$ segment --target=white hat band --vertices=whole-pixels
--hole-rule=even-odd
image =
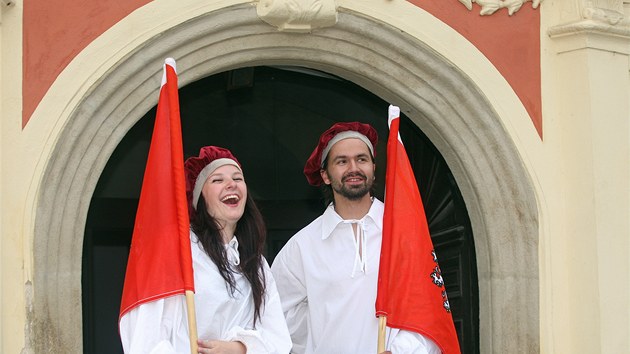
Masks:
[[[359,139],[365,143],[368,147],[373,157],[374,155],[373,146],[369,139],[364,135],[356,131],[352,130],[348,130],[339,133],[331,139],[323,150],[320,164],[323,169],[324,162],[333,145],[342,140],[350,138],[355,138]]]
[[[204,185],[208,177],[218,168],[225,165],[233,165],[243,172],[237,162],[231,159],[227,158],[220,158],[213,161],[202,169],[196,179],[192,197],[193,207],[196,211],[199,199]]]

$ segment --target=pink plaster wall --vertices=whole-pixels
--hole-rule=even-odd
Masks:
[[[527,2],[510,17],[506,9],[502,9],[491,15],[480,16],[480,6],[474,3],[472,11],[467,10],[458,0],[408,0],[412,3],[424,9],[454,29],[466,38],[486,56],[503,76],[515,92],[528,112],[541,139],[543,135],[541,91],[540,44],[540,9],[532,9],[531,2]]]
[[[97,1],[55,0],[57,1],[24,1],[23,18],[23,98],[22,127],[26,125],[33,112],[56,78],[69,62],[91,42],[109,28],[138,8],[146,4],[152,0],[128,0],[111,2]]]
[[[22,126],[26,126],[34,110],[56,78],[72,59],[92,41],[113,25],[138,8],[152,0],[130,0],[114,2],[63,0],[51,1],[25,1],[23,21],[23,103]],[[469,40],[491,61],[512,87],[526,108],[537,131],[542,138],[540,59],[540,12],[531,8],[528,2],[511,17],[504,8],[491,16],[479,16],[480,7],[475,4],[472,11],[468,11],[458,0],[409,0],[409,2],[426,10],[453,28]]]

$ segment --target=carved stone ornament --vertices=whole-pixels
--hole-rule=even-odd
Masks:
[[[502,8],[508,8],[508,14],[511,15],[518,11],[525,2],[531,1],[533,8],[537,8],[543,0],[458,0],[468,8],[468,10],[472,10],[472,3],[476,3],[482,7],[480,13],[482,15],[490,15]]]
[[[585,8],[582,15],[585,20],[592,20],[597,22],[615,26],[616,25],[624,24],[624,19],[627,26],[627,21],[624,16],[623,12],[605,8]]]
[[[618,0],[584,0],[580,5],[579,11],[580,17],[571,22],[551,27],[548,32],[551,37],[587,32],[605,34],[630,38],[630,19],[626,17],[623,6],[626,1]]]
[[[312,29],[332,26],[336,24],[337,20],[337,14],[335,0],[260,0],[257,5],[257,15],[264,21],[276,27],[281,31],[298,32],[310,32]]]

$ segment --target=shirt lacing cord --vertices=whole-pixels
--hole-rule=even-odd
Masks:
[[[354,243],[355,249],[355,256],[353,268],[351,276],[353,279],[356,272],[358,266],[363,273],[367,273],[367,266],[366,241],[365,234],[366,236],[367,225],[361,220],[352,219],[350,220],[343,220],[343,223],[351,225],[350,231],[354,233],[352,238]],[[357,234],[355,235],[351,224],[357,224]]]
[[[237,237],[233,237],[231,241],[227,244],[225,246],[227,254],[228,261],[233,265],[236,266],[240,264],[240,255],[238,251],[238,242],[236,238]]]

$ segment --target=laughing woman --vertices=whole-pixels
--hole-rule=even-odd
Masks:
[[[199,353],[290,353],[291,342],[274,281],[267,262],[262,254],[266,237],[266,229],[261,215],[253,200],[249,195],[241,166],[229,150],[213,146],[201,148],[199,156],[186,159],[185,166],[188,197],[190,201],[191,241],[195,288],[195,304],[199,342]],[[157,301],[150,315],[139,319],[125,333],[121,332],[125,353],[189,353],[185,308],[179,303],[170,303],[167,299]],[[159,315],[171,306],[177,306],[178,318],[165,318]]]

